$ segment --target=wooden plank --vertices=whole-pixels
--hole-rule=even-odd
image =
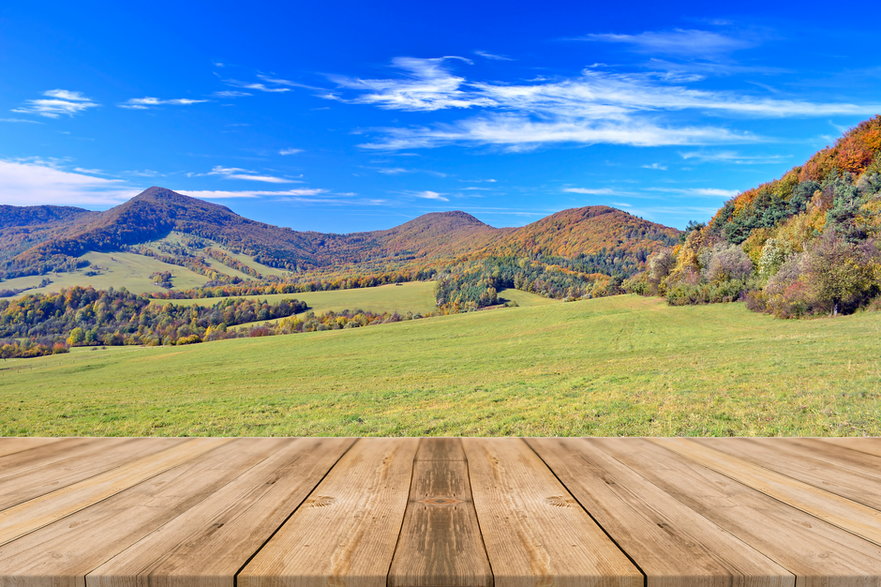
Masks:
[[[322,439],[285,439],[276,446],[269,440],[262,441],[271,450],[268,457],[201,502],[137,542],[88,574],[86,578],[86,587],[232,587],[236,573],[303,501],[334,464],[353,443],[353,439],[326,438]]]
[[[69,449],[51,452],[52,448],[59,445],[50,445],[45,448],[51,451],[43,458],[31,460],[27,459],[16,466],[4,470],[4,474],[0,475],[0,509],[5,509],[119,466],[129,461],[153,454],[183,442],[183,439],[172,438],[156,439],[146,442],[140,439],[120,438],[108,438],[104,439],[72,439],[76,440],[88,440],[87,444],[79,444]],[[38,451],[43,452],[43,448],[16,454],[15,456],[24,456]]]
[[[0,585],[13,583],[17,587],[84,587],[85,575],[147,535],[186,512],[262,461],[284,443],[283,439],[227,439],[222,442],[200,443],[190,450],[212,446],[215,450],[201,452],[197,457],[182,462],[86,508],[0,547]]]
[[[240,573],[237,578],[238,587],[385,586],[406,506],[414,458],[418,444],[418,439],[371,438],[358,440],[330,472],[293,516],[279,530]]]
[[[105,439],[91,438],[63,438],[54,443],[48,443],[35,446],[28,450],[16,451],[10,454],[0,457],[0,481],[18,477],[34,469],[54,463],[69,457],[74,454],[86,454],[100,449]],[[119,439],[120,443],[126,439]]]
[[[107,498],[175,466],[200,456],[226,443],[230,439],[200,438],[190,440],[154,454],[128,462],[116,468],[8,508],[0,512],[0,546],[8,542]],[[149,442],[148,438],[140,442]]]
[[[835,458],[834,451],[854,452],[814,442],[806,444],[794,442],[788,439],[717,438],[695,440],[699,443],[721,452],[743,459],[761,467],[778,472],[825,491],[846,498],[877,510],[881,510],[881,457],[864,456],[866,461],[876,459],[875,466],[860,467]]]
[[[823,438],[818,440],[822,442],[832,444],[868,454],[876,456],[881,456],[881,438]]]
[[[801,587],[851,587],[881,584],[881,547],[768,496],[761,492],[690,460],[649,439],[594,439],[603,450],[628,466],[676,499],[752,546],[796,575],[796,586]]]
[[[646,575],[648,587],[662,586],[693,587],[730,586],[734,587],[793,586],[796,579],[786,569],[672,497],[603,450],[589,439],[565,439],[531,439],[527,441],[571,493],[609,535],[630,557]]]
[[[2,437],[0,440],[0,457],[16,453],[33,449],[38,447],[56,443],[63,439],[57,438],[35,437]]]
[[[657,439],[652,441],[692,460],[814,516],[881,545],[881,511],[819,488],[737,457],[719,451],[691,439],[679,438]]]
[[[489,587],[494,583],[472,500],[467,463],[460,439],[421,439],[413,470],[409,498],[397,547],[388,577],[388,587]]]
[[[585,512],[523,440],[498,438],[494,439],[464,439],[463,443],[470,471],[474,504],[482,531],[496,587],[567,586],[643,586],[644,576]]]

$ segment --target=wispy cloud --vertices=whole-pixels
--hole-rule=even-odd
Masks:
[[[396,78],[376,80],[337,79],[340,87],[361,93],[352,98],[331,97],[339,100],[376,105],[381,108],[405,111],[427,111],[469,108],[484,110],[479,116],[429,126],[374,129],[381,137],[362,146],[369,149],[395,150],[436,147],[453,144],[495,145],[512,151],[526,150],[553,143],[592,144],[601,143],[640,146],[710,145],[761,142],[762,137],[716,124],[683,124],[680,117],[672,119],[672,114],[685,111],[738,118],[775,118],[844,115],[869,115],[881,110],[881,103],[820,102],[751,95],[740,92],[697,89],[688,85],[688,80],[672,79],[663,72],[620,73],[588,68],[577,77],[555,80],[541,80],[524,84],[501,84],[493,82],[468,81],[448,71],[448,58],[428,59],[398,58],[394,65],[410,74]]]
[[[293,183],[299,183],[299,179],[290,178],[261,174],[258,172],[241,168],[214,166],[209,172],[201,173],[187,173],[189,177],[219,176],[226,179],[278,184]]]
[[[619,122],[595,122],[584,119],[564,119],[549,122],[535,121],[525,116],[500,115],[489,117],[465,120],[451,125],[405,129],[385,129],[385,137],[376,142],[361,144],[363,148],[381,150],[428,148],[460,143],[465,144],[470,143],[499,146],[511,151],[525,151],[549,144],[612,144],[636,146],[670,146],[745,143],[758,142],[760,138],[748,133],[738,133],[719,127],[664,127],[638,120]]]
[[[233,79],[222,79],[223,83],[233,87],[249,90],[271,93],[281,93],[290,92],[292,88],[275,85],[270,85],[260,82],[250,82]]]
[[[312,197],[327,193],[327,190],[318,188],[301,188],[303,189],[283,190],[238,190],[234,191],[224,190],[181,190],[181,193],[198,198],[209,199],[263,198],[265,197],[286,198],[299,198]]]
[[[90,174],[63,170],[51,162],[42,161],[34,162],[7,160],[0,160],[0,202],[15,205],[41,205],[45,204],[66,205],[102,205],[117,204],[131,197],[136,192],[119,180],[96,176]]]
[[[447,174],[433,170],[396,167],[379,167],[374,169],[379,173],[386,175],[420,174],[425,174],[437,177],[447,177]]]
[[[567,187],[562,190],[563,192],[587,195],[617,195],[619,192],[610,188],[593,188],[571,187]]]
[[[303,149],[297,148],[283,148],[278,151],[278,155],[286,156],[298,154],[303,152]]]
[[[60,89],[54,89],[43,92],[44,97],[26,101],[25,105],[10,110],[16,113],[35,114],[49,118],[58,118],[63,115],[68,116],[73,116],[89,109],[100,105],[79,92]]]
[[[689,57],[700,56],[713,56],[730,53],[734,51],[755,46],[756,42],[743,38],[730,36],[712,31],[692,29],[675,29],[666,31],[647,31],[636,34],[619,34],[613,33],[591,34],[580,37],[581,40],[621,44],[641,53],[660,54]]]
[[[662,193],[676,195],[698,197],[725,198],[730,198],[740,193],[738,190],[714,188],[673,188],[651,187],[645,189],[645,191]]]
[[[39,121],[35,120],[19,118],[0,118],[0,122],[11,123],[16,123],[37,124],[44,124]]]
[[[697,162],[722,163],[728,163],[738,165],[752,165],[777,164],[791,159],[791,156],[778,154],[768,155],[746,155],[733,151],[692,151],[678,153],[684,160]]]
[[[465,78],[452,74],[445,65],[450,61],[472,63],[467,58],[454,56],[424,59],[420,58],[400,57],[393,59],[392,66],[402,72],[402,77],[383,79],[366,79],[337,76],[330,77],[340,88],[362,92],[359,96],[347,100],[335,94],[329,94],[324,97],[355,103],[372,104],[385,109],[412,111],[432,111],[451,108],[468,108],[476,106],[490,106],[495,105],[491,99],[462,88]]]
[[[120,108],[131,109],[144,110],[160,106],[171,105],[190,105],[208,102],[210,100],[202,99],[189,99],[185,98],[167,99],[162,99],[154,97],[145,97],[141,98],[132,98],[123,103],[118,105]]]
[[[666,166],[656,162],[653,163],[640,166],[645,169],[657,170],[664,171],[668,170],[668,166]]]
[[[478,56],[482,57],[486,59],[498,61],[514,61],[514,59],[510,57],[502,55],[480,50],[475,50],[473,53]]]
[[[411,194],[418,198],[438,201],[447,202],[449,201],[449,198],[442,194],[434,191],[428,190],[418,192]]]
[[[223,90],[221,91],[217,91],[212,94],[216,97],[225,98],[231,98],[252,96],[252,93],[238,90]]]

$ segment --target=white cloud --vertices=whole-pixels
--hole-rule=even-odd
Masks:
[[[436,147],[460,143],[471,143],[499,146],[510,151],[527,151],[548,144],[612,144],[636,146],[666,146],[747,143],[757,142],[760,138],[747,133],[736,133],[719,127],[663,127],[639,120],[629,120],[622,122],[603,122],[597,123],[584,119],[563,119],[549,122],[535,121],[525,116],[505,115],[496,115],[483,118],[468,119],[451,125],[410,129],[386,129],[386,136],[376,142],[362,144],[363,149],[388,150]]]
[[[234,90],[223,90],[214,92],[213,96],[224,98],[230,98],[241,97],[252,96],[253,94],[244,91]]]
[[[664,171],[668,170],[668,167],[659,163],[655,162],[650,164],[642,165],[642,168],[654,170],[659,170]]]
[[[261,174],[257,172],[246,169],[220,166],[214,166],[209,172],[203,173],[187,173],[189,177],[219,176],[227,179],[279,184],[288,183],[299,183],[299,179],[295,179]]]
[[[180,192],[193,197],[205,199],[219,199],[250,198],[271,197],[298,198],[315,196],[327,193],[327,190],[316,188],[302,188],[304,189],[282,190],[278,191],[268,190],[239,190],[235,191],[219,190],[180,190]]]
[[[417,192],[413,194],[416,197],[424,199],[447,202],[450,200],[442,194],[434,191],[428,190],[424,190],[426,191]]]
[[[776,97],[754,96],[741,92],[697,89],[687,84],[698,78],[671,75],[667,72],[620,73],[588,68],[575,77],[553,80],[540,79],[518,84],[470,81],[449,71],[450,57],[432,59],[396,58],[392,64],[404,73],[398,78],[379,79],[334,78],[342,90],[357,92],[353,97],[334,95],[324,97],[355,103],[371,104],[383,109],[406,111],[433,111],[447,109],[482,109],[481,115],[429,126],[376,129],[382,136],[361,146],[370,149],[394,150],[436,147],[453,144],[496,145],[508,150],[521,151],[556,143],[587,144],[603,143],[638,146],[712,145],[760,142],[762,137],[732,130],[717,123],[686,124],[666,119],[670,114],[691,110],[697,118],[702,115],[761,118],[807,117],[838,115],[871,115],[881,110],[881,103],[816,102]]]
[[[302,153],[304,149],[294,148],[283,148],[278,151],[278,154],[284,156],[292,155]]]
[[[710,31],[690,29],[674,29],[669,31],[648,31],[637,34],[588,34],[581,38],[585,40],[622,44],[630,46],[633,50],[645,53],[674,55],[685,57],[722,55],[738,50],[755,46],[755,42],[741,38],[737,38]]]
[[[10,110],[17,113],[35,114],[49,118],[58,118],[62,115],[71,116],[100,105],[79,92],[60,89],[54,89],[43,92],[44,98],[29,100],[23,106]]]
[[[41,124],[44,124],[39,121],[35,120],[19,118],[0,118],[0,122],[13,123]]]
[[[500,61],[515,61],[512,58],[502,55],[479,50],[475,50],[473,53],[478,56],[482,57],[486,59]]]
[[[283,93],[291,91],[290,87],[269,86],[263,83],[257,82],[249,82],[233,79],[222,79],[223,83],[235,87],[247,90],[252,90],[269,93]]]
[[[16,205],[41,205],[45,204],[64,205],[100,205],[117,204],[134,196],[135,190],[128,188],[119,180],[97,177],[90,174],[65,171],[45,161],[35,162],[0,160],[0,203]]]
[[[573,187],[563,188],[562,192],[573,193],[588,195],[614,195],[618,193],[617,191],[609,188],[589,188]]]
[[[653,187],[645,189],[647,191],[664,193],[687,196],[700,197],[726,198],[730,198],[737,195],[742,192],[737,190],[714,188],[670,188]]]
[[[208,100],[202,99],[188,99],[184,98],[172,99],[162,99],[154,97],[145,97],[141,98],[133,98],[119,105],[120,108],[144,110],[154,107],[166,105],[190,105],[208,102]]]
[[[693,151],[678,153],[684,160],[699,162],[724,163],[729,163],[737,165],[748,165],[777,164],[792,158],[788,155],[744,155],[734,151]]]
[[[452,108],[468,108],[476,106],[491,106],[495,103],[489,98],[461,88],[465,79],[449,72],[445,65],[447,61],[454,60],[471,63],[463,57],[447,56],[446,57],[425,59],[406,57],[398,57],[392,60],[392,66],[403,72],[403,77],[384,79],[363,79],[332,75],[331,79],[341,88],[360,91],[361,95],[348,101],[355,103],[374,104],[383,109],[414,111],[431,111]],[[343,99],[335,95],[328,95],[327,98]]]

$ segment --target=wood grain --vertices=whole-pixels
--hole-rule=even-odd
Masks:
[[[296,512],[238,575],[237,587],[254,587],[385,586],[407,503],[413,465],[418,439],[375,439],[359,439]]]
[[[92,571],[86,578],[86,587],[231,587],[234,582],[234,576],[296,509],[355,440],[339,438],[261,440],[268,457],[240,474],[231,482]]]
[[[569,586],[642,586],[645,580],[642,574],[584,511],[524,441],[517,439],[464,439],[463,444],[471,475],[473,499],[493,573],[496,587]]]
[[[657,443],[646,439],[595,439],[596,444],[679,501],[761,552],[796,575],[796,586],[801,587],[851,587],[881,584],[881,547],[777,500],[711,469],[689,460]]]
[[[190,446],[191,459],[144,479],[130,487],[58,521],[44,526],[0,548],[0,585],[6,581],[2,577],[16,577],[16,587],[83,587],[85,575],[154,531],[198,505],[267,457],[284,440],[242,439],[210,442]],[[170,450],[186,448],[185,444]]]
[[[864,456],[866,461],[873,459],[877,462],[875,467],[868,466],[856,467],[838,459],[830,458],[829,453],[839,450],[848,450],[809,441],[804,444],[789,440],[736,438],[732,439],[701,439],[696,442],[714,449],[788,476],[823,490],[862,504],[876,510],[881,510],[881,457]]]
[[[42,446],[59,442],[63,440],[59,438],[31,437],[23,437],[19,438],[13,437],[2,437],[0,440],[0,457],[11,454],[32,449]]]
[[[141,439],[119,438],[101,439],[73,439],[88,441],[71,447],[67,445],[61,446],[56,454],[48,454],[56,444],[13,455],[23,460],[15,466],[4,466],[0,475],[0,510],[10,507],[115,468],[127,462],[156,453],[182,443],[183,439],[170,438],[153,440],[146,442]]]
[[[671,438],[652,440],[691,460],[725,475],[778,500],[871,541],[881,547],[881,512],[862,504],[761,466],[717,450],[692,439]]]
[[[228,439],[202,438],[187,441],[142,458],[129,461],[121,466],[0,511],[0,546],[8,542],[105,499],[123,490],[138,484],[166,470],[202,455],[229,441]]]
[[[397,547],[388,577],[388,587],[490,587],[493,581],[471,495],[467,461],[459,439],[421,439],[414,465],[409,498]]]
[[[876,456],[881,456],[881,438],[822,438],[824,439],[817,439],[821,442],[837,445],[852,450],[857,451]]]
[[[648,586],[705,587],[719,586],[782,587],[795,585],[795,577],[783,567],[686,506],[602,450],[600,446],[588,439],[531,439],[527,441],[578,501],[633,560],[646,575]]]
[[[324,438],[156,439],[0,439],[0,512],[0,587],[552,587],[629,586],[666,587],[881,587],[881,546],[873,541],[881,530],[881,457],[878,439],[350,439]]]

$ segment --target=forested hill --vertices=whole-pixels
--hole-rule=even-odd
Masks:
[[[695,225],[678,248],[651,258],[646,273],[630,282],[631,289],[666,295],[669,301],[677,304],[725,301],[746,297],[751,308],[786,317],[808,314],[850,312],[869,304],[881,293],[881,255],[878,238],[881,233],[881,116],[877,116],[850,130],[832,146],[820,151],[803,164],[792,169],[778,179],[744,192],[726,203],[706,225]]]
[[[51,230],[31,232],[30,238],[0,250],[0,278],[73,270],[83,265],[82,255],[90,251],[108,252],[125,251],[146,255],[208,274],[210,262],[199,261],[203,249],[221,245],[227,252],[213,251],[214,257],[248,273],[248,269],[229,256],[242,253],[261,265],[302,274],[315,269],[344,268],[349,274],[430,264],[442,266],[465,259],[482,259],[493,256],[574,258],[586,254],[613,254],[631,257],[634,268],[650,253],[675,241],[679,232],[608,207],[591,207],[567,210],[521,228],[496,229],[461,211],[429,213],[392,229],[348,234],[332,234],[296,231],[250,220],[219,205],[192,198],[164,188],[152,187],[125,203],[104,212],[44,208],[43,217],[52,217]],[[0,239],[24,229],[41,215],[32,209],[7,207],[0,211]],[[173,233],[189,238],[155,245]]]

